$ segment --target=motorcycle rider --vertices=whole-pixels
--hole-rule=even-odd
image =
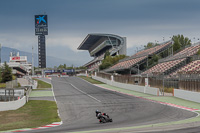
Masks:
[[[100,115],[107,116],[105,117],[109,118],[108,114],[104,113],[100,113],[102,112],[98,110],[96,110],[96,116],[98,120],[100,117]]]

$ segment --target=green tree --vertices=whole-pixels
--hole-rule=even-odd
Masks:
[[[66,64],[64,64],[63,67],[65,70],[67,68]]]
[[[99,66],[99,69],[102,70],[110,67],[111,66],[113,65],[109,62],[106,62]]]
[[[71,67],[67,67],[67,69],[74,69],[74,65],[72,63]]]
[[[148,66],[151,67],[152,67],[152,66],[157,64],[159,59],[162,58],[158,55],[154,54],[151,58],[151,59],[148,60]]]
[[[61,63],[58,67],[58,69],[63,69],[64,67]]]
[[[152,42],[148,42],[147,45],[144,46],[145,48],[146,49],[154,47],[156,45]]]
[[[200,55],[200,48],[197,53],[197,55]]]
[[[78,67],[75,69],[88,69],[86,67],[82,66]]]
[[[181,45],[178,38],[176,39],[174,39],[173,50],[174,51],[176,51],[180,49],[181,47]]]
[[[108,56],[110,56],[110,52],[107,50],[104,55],[104,59]]]
[[[113,65],[117,63],[120,59],[122,59],[126,57],[125,55],[118,55],[114,56],[106,56],[102,62],[102,63],[99,67],[100,71],[101,70],[108,68]]]
[[[12,69],[8,66],[6,62],[5,61],[2,71],[2,82],[4,83],[8,81],[11,81],[12,79]]]
[[[0,82],[2,82],[2,68],[0,66]]]
[[[174,41],[173,47],[173,51],[176,51],[180,49],[181,48],[185,48],[186,46],[190,46],[191,44],[191,40],[187,37],[183,37],[185,36],[178,34],[180,35],[173,36],[172,40]]]

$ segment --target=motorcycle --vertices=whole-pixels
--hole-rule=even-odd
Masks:
[[[113,122],[112,118],[106,117],[104,115],[100,114],[99,117],[99,123],[100,123]]]

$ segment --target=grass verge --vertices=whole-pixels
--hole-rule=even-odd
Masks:
[[[41,89],[42,88],[51,88],[51,84],[49,84],[43,81],[37,79],[33,79],[37,81],[38,81],[38,86],[36,87]]]
[[[59,122],[61,121],[57,113],[57,106],[55,102],[53,101],[31,100],[22,107],[16,110],[12,111],[6,111],[0,112],[0,131],[3,131],[15,129],[29,128],[38,127],[50,124],[54,122]]]
[[[91,78],[92,77],[80,76],[79,77],[93,84],[105,84],[101,82]]]
[[[6,83],[0,83],[0,88],[6,88]]]

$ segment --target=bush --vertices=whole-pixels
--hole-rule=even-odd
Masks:
[[[197,53],[197,55],[200,55],[200,48]]]
[[[164,92],[171,93],[173,93],[173,89],[175,88],[166,88],[165,86]]]

